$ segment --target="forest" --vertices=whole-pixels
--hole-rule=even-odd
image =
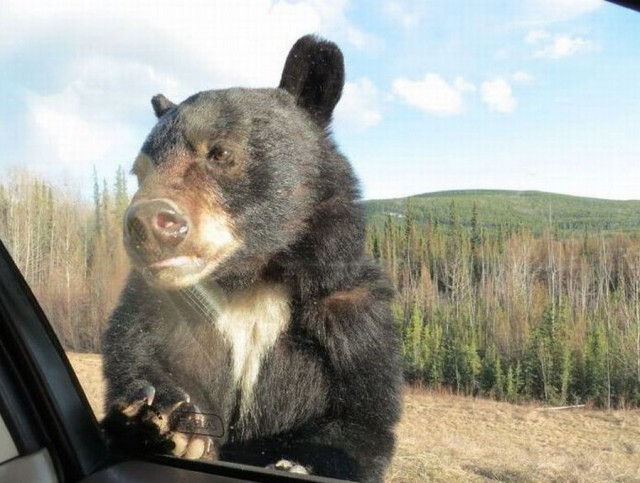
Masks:
[[[432,214],[411,197],[389,214],[376,213],[368,227],[367,250],[384,267],[398,292],[392,309],[398,330],[402,337],[406,378],[408,383],[451,392],[513,402],[540,401],[550,405],[585,404],[601,408],[640,407],[640,229],[576,229],[551,216],[545,229],[518,222],[517,216],[492,220],[481,204],[450,201],[445,213]],[[26,278],[67,350],[99,353],[101,335],[129,269],[121,240],[121,218],[128,204],[127,175],[119,168],[113,180],[94,179],[92,199],[17,170],[0,181],[0,237]],[[596,216],[606,218],[600,207]]]

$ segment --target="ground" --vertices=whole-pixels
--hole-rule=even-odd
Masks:
[[[404,397],[404,413],[398,429],[398,449],[386,479],[386,483],[417,482],[485,482],[496,481],[520,483],[537,482],[640,482],[640,410],[606,411],[584,409],[550,410],[532,405],[521,406],[480,399],[473,399],[415,389],[406,389]],[[88,399],[98,418],[102,416],[102,400],[104,393],[104,385],[101,374],[101,359],[99,355],[68,353],[69,357]]]

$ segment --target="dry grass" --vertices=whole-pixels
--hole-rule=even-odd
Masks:
[[[68,357],[89,402],[97,418],[100,419],[104,416],[103,399],[104,401],[105,386],[102,374],[102,357],[98,354],[75,353],[67,352]]]
[[[616,411],[610,412],[580,409],[557,411],[542,410],[535,406],[519,406],[482,399],[475,400],[457,396],[433,394],[423,390],[408,390],[405,395],[404,414],[398,432],[398,450],[387,479],[388,483],[424,481],[443,482],[459,481],[547,482],[640,482],[640,411]]]
[[[387,477],[387,483],[414,482],[484,482],[497,481],[518,483],[541,482],[640,482],[640,410],[610,412],[581,409],[561,411],[547,411],[535,406],[520,406],[486,400],[431,393],[423,390],[408,389],[405,394],[404,415],[398,429],[398,450]],[[101,417],[104,389],[100,367],[100,356],[92,354],[68,354],[71,362],[97,416]]]

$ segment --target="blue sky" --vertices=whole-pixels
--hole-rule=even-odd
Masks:
[[[348,83],[335,115],[334,134],[343,152],[349,157],[361,179],[365,198],[387,198],[440,190],[482,188],[537,190],[616,199],[640,199],[640,14],[597,0],[458,0],[438,1],[382,0],[378,2],[335,0],[275,1],[267,0],[158,2],[153,0],[93,2],[88,1],[4,0],[0,3],[0,169],[26,168],[85,192],[91,192],[93,165],[101,175],[111,179],[118,165],[129,167],[154,120],[148,99],[159,91],[178,102],[196,91],[233,86],[276,86],[288,50],[297,38],[312,31],[337,42],[345,54]]]

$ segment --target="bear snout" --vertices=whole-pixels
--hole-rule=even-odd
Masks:
[[[124,228],[125,244],[144,258],[155,255],[159,255],[174,249],[186,239],[189,231],[189,222],[186,216],[182,214],[179,208],[169,200],[163,199],[152,199],[154,200],[140,201],[130,206],[125,213],[124,222]]]

